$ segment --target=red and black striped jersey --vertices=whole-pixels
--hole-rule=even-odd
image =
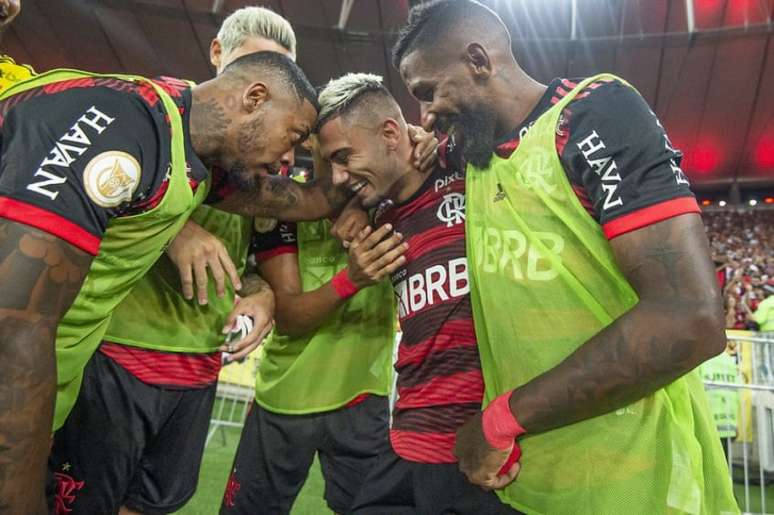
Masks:
[[[426,463],[452,463],[455,433],[459,426],[479,411],[483,392],[483,384],[470,304],[465,245],[465,194],[464,173],[458,151],[451,143],[444,145],[445,157],[411,198],[377,215],[377,224],[391,223],[409,244],[405,265],[393,274],[392,280],[397,298],[402,335],[396,364],[398,396],[391,431],[391,441],[396,453],[406,459]]]

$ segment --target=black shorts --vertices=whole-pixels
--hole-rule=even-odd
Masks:
[[[502,503],[494,492],[487,492],[469,482],[459,469],[457,464],[427,464],[414,462],[403,459],[391,449],[379,457],[377,464],[369,474],[349,513],[357,515],[512,515],[521,513]]]
[[[314,459],[315,453],[319,453],[320,464],[325,481],[325,499],[330,509],[337,513],[347,513],[354,497],[360,489],[367,473],[374,465],[379,454],[389,448],[388,432],[389,410],[387,397],[369,395],[363,402],[354,406],[317,414],[301,415],[284,415],[272,413],[254,404],[246,420],[230,477],[227,484],[220,513],[224,515],[287,514],[304,483]]]
[[[165,514],[176,511],[186,503],[195,492],[215,395],[216,383],[200,389],[165,389],[145,384],[108,357],[97,351],[87,365],[78,399],[63,427],[55,433],[48,471],[56,478],[56,502],[62,509],[59,513],[91,515],[116,513],[122,505],[145,514]]]

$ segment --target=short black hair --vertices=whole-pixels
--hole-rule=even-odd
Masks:
[[[269,51],[260,51],[241,56],[230,63],[225,67],[221,75],[237,74],[246,79],[250,79],[246,74],[256,68],[262,68],[274,74],[287,84],[296,94],[299,100],[308,100],[319,113],[319,105],[315,89],[309,81],[300,67],[292,60],[286,56],[277,52]]]
[[[397,40],[392,49],[392,63],[397,70],[403,57],[416,49],[436,45],[438,41],[442,41],[447,34],[454,29],[466,26],[471,23],[471,19],[486,19],[487,21],[500,23],[508,33],[498,15],[488,7],[474,0],[436,0],[420,4],[415,6],[410,10],[407,23],[399,31]]]

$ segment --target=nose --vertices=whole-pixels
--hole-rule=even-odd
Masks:
[[[334,163],[332,166],[332,181],[334,185],[341,185],[346,184],[350,176],[348,172],[344,166],[338,165]]]
[[[289,176],[294,164],[295,160],[295,153],[293,148],[280,157],[279,164],[280,162],[280,174],[284,176]]]
[[[292,167],[295,163],[295,149],[292,149],[287,152],[281,156],[280,161],[283,166]]]

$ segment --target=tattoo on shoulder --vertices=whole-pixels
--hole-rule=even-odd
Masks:
[[[92,259],[90,255],[73,247],[63,240],[33,228],[12,222],[0,221],[0,283],[9,294],[0,297],[0,310],[13,310],[18,317],[45,316],[60,316],[75,296],[84,278]]]

